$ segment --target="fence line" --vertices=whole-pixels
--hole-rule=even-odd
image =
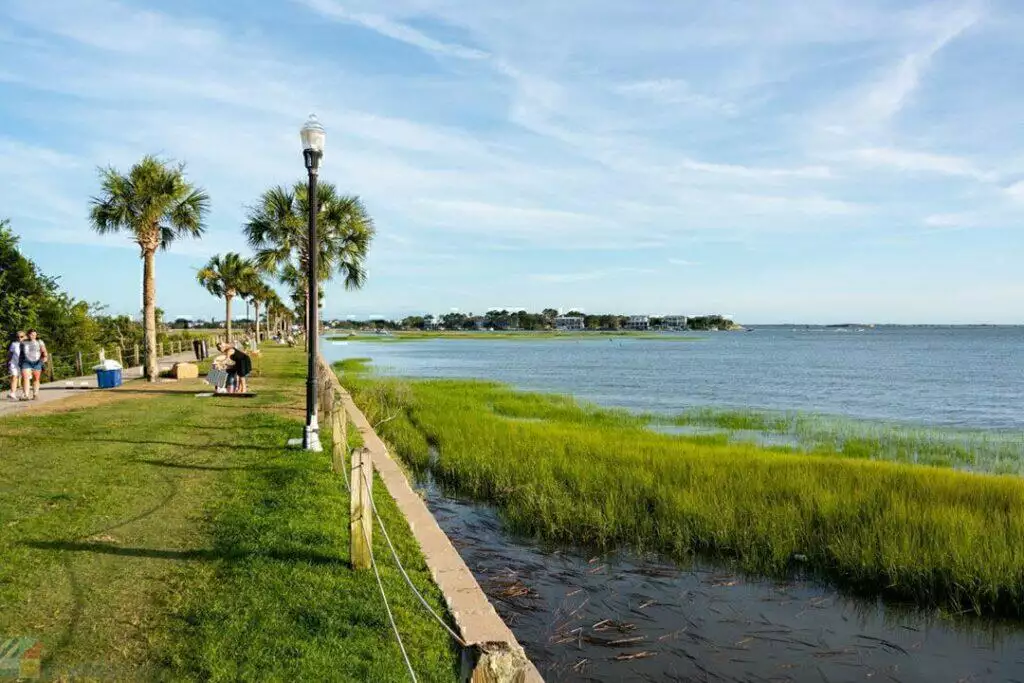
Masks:
[[[413,683],[419,683],[403,642],[387,598],[385,590],[382,582],[374,553],[372,551],[372,542],[367,533],[365,528],[361,526],[366,542],[370,550],[370,555],[371,563],[387,614],[410,677]],[[360,468],[363,490],[371,491],[369,484],[367,484],[365,476],[365,469]],[[372,491],[369,496],[372,505]]]
[[[481,683],[535,683],[544,681],[507,626],[498,615],[449,540],[421,499],[417,496],[373,428],[345,390],[332,368],[321,355],[318,361],[321,375],[319,405],[323,426],[330,418],[333,429],[332,468],[345,472],[352,465],[352,477],[347,481],[350,497],[351,556],[354,568],[359,558],[364,569],[373,568],[379,572],[372,544],[372,520],[366,516],[375,516],[400,573],[421,604],[461,647],[462,665],[460,680]],[[414,536],[421,546],[430,573],[445,597],[449,614],[455,623],[453,628],[432,607],[416,587],[400,558],[372,495],[362,497],[361,492],[371,488],[377,469],[389,495],[393,497],[400,513],[406,517]],[[346,462],[349,421],[364,436],[365,447],[358,452],[352,451],[350,462]]]
[[[87,376],[101,358],[118,361],[123,367],[137,367],[142,365],[146,354],[137,343],[132,348],[116,345],[97,346],[97,351],[91,353],[79,351],[72,354],[49,354],[45,372],[49,381]],[[209,343],[217,337],[210,336],[197,339],[170,340],[157,344],[157,358],[188,352],[192,350],[192,342],[199,340]]]
[[[322,392],[319,397],[322,414],[330,418],[332,429],[332,454],[337,468],[343,472],[346,489],[354,496],[353,488],[359,485],[366,494],[370,508],[384,537],[391,555],[406,584],[429,614],[454,640],[461,647],[467,647],[465,640],[449,626],[427,601],[410,577],[397,551],[374,501],[371,484],[367,479],[367,469],[372,477],[373,467],[358,467],[359,482],[349,481],[347,462],[337,462],[339,452],[350,455],[346,440],[342,439],[348,419],[337,389],[337,379],[331,368],[324,363],[319,368],[324,375],[318,387]],[[371,537],[364,525],[358,524],[369,551],[370,564],[374,572],[386,610],[412,681],[416,683],[417,679],[389,605],[380,575]],[[369,450],[364,450],[364,456],[373,460]]]

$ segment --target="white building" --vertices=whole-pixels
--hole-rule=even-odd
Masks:
[[[669,329],[685,329],[688,324],[688,320],[687,316],[681,315],[670,315],[662,317],[662,327]]]
[[[555,319],[555,328],[558,330],[583,330],[585,327],[583,316],[560,316]]]
[[[634,315],[628,317],[626,324],[626,329],[635,330],[650,330],[650,320],[649,316],[643,315]]]

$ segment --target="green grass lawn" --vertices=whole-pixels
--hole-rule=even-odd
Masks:
[[[430,467],[438,480],[463,494],[498,505],[511,529],[554,543],[609,548],[620,546],[663,552],[682,559],[696,552],[718,557],[752,573],[785,577],[795,570],[810,570],[841,585],[875,595],[884,595],[948,609],[1024,617],[1024,479],[844,456],[824,448],[805,453],[729,441],[723,437],[676,437],[652,432],[646,416],[582,405],[567,397],[518,392],[500,384],[480,381],[384,379],[365,374],[362,361],[341,363],[342,378],[372,422],[393,415],[379,430],[414,468]]]
[[[331,473],[329,453],[311,454],[283,447],[287,438],[301,435],[305,363],[301,350],[265,349],[261,376],[250,381],[258,399],[195,398],[204,387],[194,380],[152,386],[134,383],[117,392],[93,392],[0,421],[0,637],[30,636],[42,640],[47,677],[93,677],[97,680],[294,680],[403,681],[408,679],[371,571],[355,573],[349,568],[348,501],[341,476]],[[449,638],[409,593],[378,534],[373,541],[395,617],[420,680],[447,681],[456,677],[458,655]],[[412,576],[434,607],[443,613],[443,604],[408,529],[383,486],[377,486],[375,500]]]

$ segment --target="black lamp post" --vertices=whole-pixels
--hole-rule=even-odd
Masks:
[[[307,278],[307,336],[308,358],[306,397],[306,424],[303,437],[303,446],[305,450],[321,451],[316,405],[317,393],[318,308],[318,293],[317,262],[319,247],[316,222],[318,210],[317,193],[317,182],[319,162],[323,154],[325,139],[325,131],[315,115],[311,115],[300,131],[305,165],[308,172],[308,231],[307,254],[308,265]]]

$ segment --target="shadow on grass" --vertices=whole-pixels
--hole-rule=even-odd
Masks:
[[[323,566],[335,566],[349,568],[350,563],[340,557],[310,552],[294,550],[288,551],[272,550],[261,552],[228,551],[212,549],[194,549],[176,550],[119,546],[106,543],[63,541],[24,541],[21,545],[38,550],[65,552],[82,552],[124,557],[190,561],[237,561],[251,559],[263,559]]]
[[[156,466],[177,469],[182,469],[204,471],[251,471],[255,472],[276,470],[282,468],[279,466],[268,465],[266,466],[253,465],[235,466],[219,466],[183,463],[165,460],[147,459],[137,459],[134,462]]]
[[[214,449],[235,449],[241,451],[256,451],[279,452],[288,450],[286,445],[274,446],[258,445],[243,443],[228,443],[216,442],[206,443],[180,442],[163,440],[141,439],[123,439],[85,436],[72,439],[53,437],[45,437],[46,441],[66,442],[78,444],[91,442],[96,443],[128,444],[137,445],[160,445],[181,447],[191,450]]]
[[[119,394],[165,395],[174,395],[191,397],[195,397],[195,394],[207,391],[208,387],[204,386],[194,386],[187,389],[166,390],[162,389],[129,389],[119,388],[112,390]]]

